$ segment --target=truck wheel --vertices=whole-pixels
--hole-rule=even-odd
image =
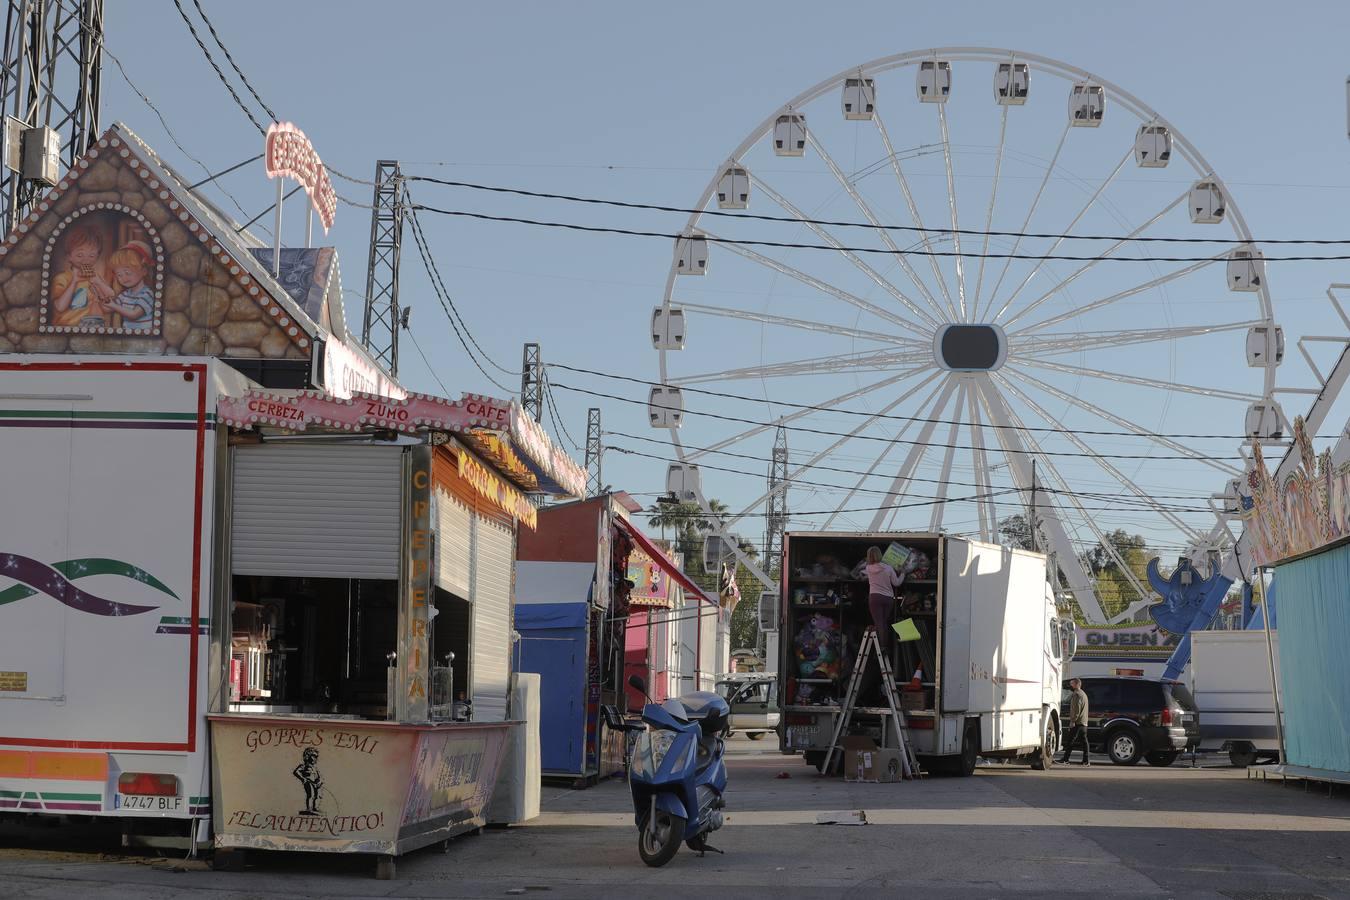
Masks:
[[[1135,766],[1143,754],[1143,747],[1141,738],[1138,732],[1129,728],[1119,728],[1107,733],[1105,740],[1105,746],[1107,754],[1113,764],[1123,766]]]
[[[747,732],[747,737],[751,740],[761,740],[765,736],[765,732]]]
[[[966,724],[963,736],[961,752],[955,761],[954,774],[960,777],[968,777],[974,774],[980,747],[980,735],[978,722],[971,721]]]
[[[1180,751],[1174,750],[1168,751],[1153,751],[1145,754],[1145,759],[1149,765],[1157,767],[1167,767],[1173,764],[1180,755]]]
[[[1053,766],[1055,758],[1059,745],[1059,726],[1056,718],[1052,715],[1046,718],[1043,728],[1042,742],[1040,747],[1035,753],[1031,761],[1031,767],[1035,770],[1041,771],[1049,769]]]
[[[1243,742],[1234,745],[1230,748],[1229,755],[1230,764],[1235,767],[1242,768],[1247,768],[1255,763],[1257,755],[1255,748],[1249,743]]]

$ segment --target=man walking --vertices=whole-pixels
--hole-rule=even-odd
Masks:
[[[1074,678],[1069,681],[1070,690],[1069,731],[1065,743],[1064,755],[1059,762],[1068,764],[1073,751],[1081,744],[1083,754],[1082,765],[1090,765],[1087,729],[1089,710],[1089,703],[1087,695],[1082,689],[1080,679]]]

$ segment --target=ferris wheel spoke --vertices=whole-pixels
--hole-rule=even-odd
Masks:
[[[937,108],[946,174],[952,236],[955,253],[953,258],[956,274],[961,321],[969,321],[967,308],[964,263],[961,253],[960,232],[955,179],[946,113],[946,103],[939,103]]]
[[[753,366],[741,367],[715,372],[693,374],[667,380],[668,384],[680,386],[725,381],[873,371],[891,371],[897,366],[909,365],[932,357],[930,349],[888,349],[850,354],[838,354]]]
[[[933,250],[929,234],[923,223],[922,217],[906,177],[900,164],[900,159],[893,146],[879,109],[873,114],[873,119],[883,143],[884,148],[904,198],[914,225],[920,230],[923,245],[935,278],[951,317],[955,320],[956,312],[946,281]]]
[[[685,462],[692,462],[708,454],[719,451],[765,432],[818,412],[823,408],[832,408],[904,380],[927,370],[929,366],[919,366],[853,390],[811,406],[806,406],[786,416],[780,417],[766,424],[758,425],[719,441],[707,447],[686,453]]]
[[[781,207],[797,219],[821,239],[832,246],[846,259],[880,288],[902,303],[905,307],[928,321],[933,322],[931,316],[921,310],[889,281],[855,253],[849,250],[829,231],[813,220],[781,194],[752,171],[747,170],[752,183],[757,185]]]
[[[1184,192],[1159,212],[1112,246],[1061,281],[1003,324],[1004,329],[1009,328],[1012,324],[1057,295],[1064,289],[1103,260],[1113,255],[1116,251],[1141,234],[1186,200],[1189,192]]]
[[[1004,104],[1002,108],[999,140],[995,160],[995,166],[991,192],[988,204],[981,253],[979,261],[976,286],[972,303],[973,321],[978,321],[983,281],[988,255],[994,213],[1001,175],[1001,169],[1005,151],[1009,106]]]
[[[1124,299],[1156,288],[1191,274],[1221,261],[1224,257],[1220,255],[1196,262],[1182,268],[1084,305],[1008,333],[1010,338],[1036,331],[1083,316]]]
[[[937,532],[942,524],[950,479],[957,443],[958,434],[961,423],[960,412],[966,401],[968,387],[964,381],[959,381],[951,425],[948,432],[946,453],[945,451],[935,499],[930,516],[930,532]]]
[[[1058,504],[1052,500],[1041,506],[1038,496],[1034,517],[1029,511],[1027,519],[1033,535],[1045,534],[1056,553],[1057,564],[1088,622],[1101,622],[1104,618],[1095,585],[1084,570],[1068,532]],[[1031,463],[1031,459],[1022,437],[1030,432],[1017,431],[1012,411],[989,377],[983,376],[974,381],[981,402],[992,425],[996,439],[1008,464],[1014,485],[1028,499],[1036,482]]]
[[[1148,440],[1157,445],[1211,467],[1224,474],[1226,478],[1239,477],[1244,473],[1241,469],[1213,459],[1171,439],[1147,430],[1127,419],[1111,413],[1097,405],[1080,397],[1076,394],[1065,391],[1024,371],[1020,366],[1008,366],[1021,380],[1055,397],[1079,408],[1109,423]]]
[[[901,464],[874,516],[868,531],[879,531],[889,514],[895,511],[893,507],[907,492],[915,470],[930,448],[931,437],[957,385],[956,379],[949,374],[942,382],[937,396],[915,442]]]
[[[1039,465],[1047,469],[1062,492],[1061,496],[1078,511],[1081,520],[1095,536],[1099,544],[1118,566],[1121,573],[1140,597],[1146,597],[1150,595],[1113,544],[1097,524],[1095,518],[1089,513],[1050,457],[1046,456],[1039,442],[1030,431],[1026,431],[1026,441],[1037,454]],[[1014,424],[1025,429],[1025,423],[1018,414],[1009,407],[1008,412]]]
[[[998,522],[996,500],[992,495],[991,483],[989,477],[988,460],[984,442],[983,423],[974,389],[968,389],[966,396],[976,487],[976,491],[980,496],[977,506],[981,539],[995,542]]]
[[[1026,232],[1044,194],[1047,186],[1054,171],[1072,125],[1066,122],[1051,160],[1019,230],[1019,235],[1015,240],[1011,251],[1005,259],[999,276],[990,294],[990,304],[988,308],[991,312],[997,300],[999,289],[1007,275],[1014,256],[1018,254],[1022,239],[1020,234]]]
[[[1165,391],[1179,391],[1204,397],[1250,402],[1262,399],[1261,395],[1200,386],[1108,371],[1039,359],[1026,359],[1021,361],[1023,365],[1056,371],[1067,374],[1085,376],[1116,383],[1128,383]]]
[[[820,156],[836,179],[853,200],[863,215],[874,227],[882,241],[895,256],[896,260],[918,289],[938,318],[934,318],[927,310],[923,310],[897,290],[893,292],[897,299],[915,314],[936,327],[944,314],[929,290],[913,271],[904,252],[896,245],[888,229],[884,227],[860,193],[851,179],[847,177],[824,147],[814,138],[814,132],[808,131],[807,140]]]
[[[1196,530],[1146,492],[1108,460],[1100,455],[1077,434],[1068,428],[1025,392],[999,373],[993,373],[994,379],[1002,384],[1007,391],[1015,396],[1049,426],[1061,429],[1064,436],[1090,459],[1162,518],[1192,540],[1200,540],[1200,535]]]
[[[1059,235],[1043,257],[1053,255],[1067,237],[1115,179],[1126,163],[1133,156],[1134,150],[1130,148],[1111,172],[1100,184],[1068,225],[1058,231]],[[1031,271],[1016,288],[994,316],[996,322],[1009,309],[1023,290],[1042,269],[1046,260],[1042,258],[1037,260]]]
[[[1009,357],[1019,359],[1073,353],[1108,348],[1153,343],[1231,331],[1245,330],[1263,324],[1266,320],[1258,319],[1222,325],[1187,326],[1088,333],[1057,333],[1029,335],[1009,342]]]
[[[806,462],[798,466],[787,475],[787,482],[792,482],[832,455],[846,444],[875,425],[878,421],[887,416],[897,407],[940,376],[941,372],[934,372],[889,403],[879,411],[863,420],[860,424],[824,449],[816,453]],[[738,521],[759,507],[768,499],[770,493],[766,491],[745,506],[728,524]]]
[[[853,328],[832,324],[753,311],[684,302],[680,302],[678,306],[686,312],[696,312],[702,314],[822,333],[908,347],[928,346],[930,342],[871,330]]]
[[[859,309],[869,312],[877,317],[922,336],[929,334],[925,328],[871,302],[827,283],[777,260],[740,245],[727,243],[720,246],[734,253],[803,283]],[[711,239],[717,239],[716,235],[701,228],[697,232]]]

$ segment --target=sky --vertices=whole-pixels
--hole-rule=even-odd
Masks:
[[[266,104],[305,130],[325,160],[341,172],[368,180],[378,159],[399,159],[406,174],[685,208],[694,205],[727,156],[790,98],[837,74],[881,57],[934,47],[998,47],[1055,59],[1123,87],[1175,127],[1225,182],[1256,238],[1350,238],[1339,211],[1350,197],[1343,37],[1350,28],[1350,5],[1315,3],[1064,4],[572,3],[200,2]],[[539,342],[544,361],[656,381],[660,362],[646,329],[664,294],[673,251],[669,240],[585,233],[421,214],[432,253],[458,310],[490,360],[475,368],[439,308],[410,235],[405,233],[401,287],[416,343],[404,340],[400,377],[410,388],[448,394],[517,390],[522,343]],[[1238,434],[1246,404],[1038,368],[1059,394],[1040,395],[1041,407],[1074,435],[1042,433],[1047,460],[1086,509],[1065,511],[1077,546],[1096,540],[1087,522],[1144,533],[1158,549],[1181,544],[1180,533],[1098,462],[1082,458],[1080,440],[1195,530],[1213,523],[1199,498],[1224,486],[1222,472],[1190,461],[1128,458],[1168,453],[1139,438],[1084,432],[1120,430],[1074,405],[1075,396],[1153,432]],[[187,176],[219,171],[261,152],[262,140],[221,84],[170,0],[112,1],[107,6],[107,47],[156,109],[142,101],[111,62],[105,67],[103,119],[124,121]],[[668,359],[671,378],[908,347],[932,340],[714,245],[707,277],[677,279],[674,301],[791,317],[865,333],[826,334],[712,315],[691,316],[687,348]],[[1164,170],[1139,170],[1129,153],[1137,121],[1110,99],[1102,129],[1073,129],[1030,228],[1060,232],[1117,165],[1122,168],[1074,230],[1117,235],[1141,225],[1196,177],[1176,159]],[[664,486],[671,434],[647,426],[644,384],[552,369],[561,440],[580,460],[588,406],[600,406],[611,449],[604,458],[604,481],[649,503]],[[836,507],[860,510],[832,519],[834,528],[867,528],[909,446],[873,462],[906,421],[882,418],[799,479],[791,528],[818,527]],[[820,404],[885,375],[856,368],[841,373],[703,381],[689,386],[758,398],[755,402],[688,393],[680,440],[692,448],[713,443],[793,409],[781,401]],[[1069,83],[1033,66],[1030,102],[1010,112],[993,228],[1018,231],[1063,129]],[[1262,317],[1257,295],[1225,291],[1221,264],[1064,327],[1080,335],[1140,328],[1231,326]],[[1058,360],[1063,363],[1244,393],[1263,387],[1243,356],[1244,328],[1187,341],[1153,343]],[[961,228],[983,228],[1001,124],[987,63],[956,63],[948,118]],[[928,226],[947,227],[947,179],[936,110],[913,97],[914,68],[877,75],[878,104]],[[1288,339],[1279,387],[1314,384],[1294,344],[1300,336],[1346,334],[1324,295],[1329,282],[1350,281],[1350,262],[1267,263],[1273,315]],[[804,109],[812,131],[884,223],[911,224],[872,123],[843,122],[836,87]],[[969,431],[938,426],[929,442],[959,444],[948,467],[940,447],[918,459],[899,526],[929,526],[934,497],[998,493],[997,518],[1022,509],[1005,463],[980,487]],[[687,217],[547,202],[412,182],[413,201],[440,208],[672,233]],[[807,216],[861,222],[861,211],[811,147],[801,161],[775,157],[761,139],[741,159]],[[920,402],[937,383],[888,408],[919,376],[800,419],[788,441],[795,466],[873,414],[945,418]],[[704,458],[704,488],[738,511],[762,495],[771,431]],[[896,315],[904,310],[861,267],[832,251],[781,251],[778,260]],[[1182,264],[1116,263],[1100,265],[1041,307],[1046,318],[1163,275]],[[349,322],[360,323],[370,225],[367,210],[344,203],[327,241],[340,250]],[[258,162],[222,178],[212,198],[241,219],[262,211],[274,196]],[[819,244],[821,237],[801,225],[704,219],[705,228],[743,238]],[[1192,226],[1179,205],[1147,233],[1167,236],[1232,235],[1231,226]],[[1054,261],[1032,276],[1021,304],[1073,272],[1077,264]],[[977,528],[977,504],[948,502],[942,525],[956,532]],[[868,257],[887,282],[911,295],[921,289],[885,257]],[[1235,440],[1181,439],[1188,448],[1216,459],[1235,455]],[[949,259],[935,276],[920,256],[921,280],[940,304],[938,281],[957,289]],[[293,201],[282,227],[287,244],[303,239],[302,208]],[[757,181],[750,211],[783,216]],[[370,187],[334,180],[341,196],[368,204]],[[1046,426],[1021,399],[1008,402],[1027,427]],[[735,529],[758,544],[763,521],[752,514]],[[1190,245],[1162,244],[1122,252],[1190,254]],[[217,60],[260,120],[267,120],[217,51]],[[853,243],[880,246],[876,232],[844,229]],[[1307,396],[1280,397],[1289,417],[1306,409]],[[1312,350],[1325,370],[1337,347],[1321,343]],[[1334,433],[1347,415],[1339,406],[1322,433]],[[1035,263],[1016,263],[1007,277],[1018,282]],[[990,251],[1013,251],[1010,239],[994,238]],[[203,40],[216,47],[186,0]]]

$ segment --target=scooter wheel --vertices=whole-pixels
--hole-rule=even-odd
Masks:
[[[645,823],[639,834],[638,847],[641,858],[648,866],[659,867],[669,862],[676,854],[682,841],[686,823],[685,819],[662,811],[656,811],[654,822]]]

